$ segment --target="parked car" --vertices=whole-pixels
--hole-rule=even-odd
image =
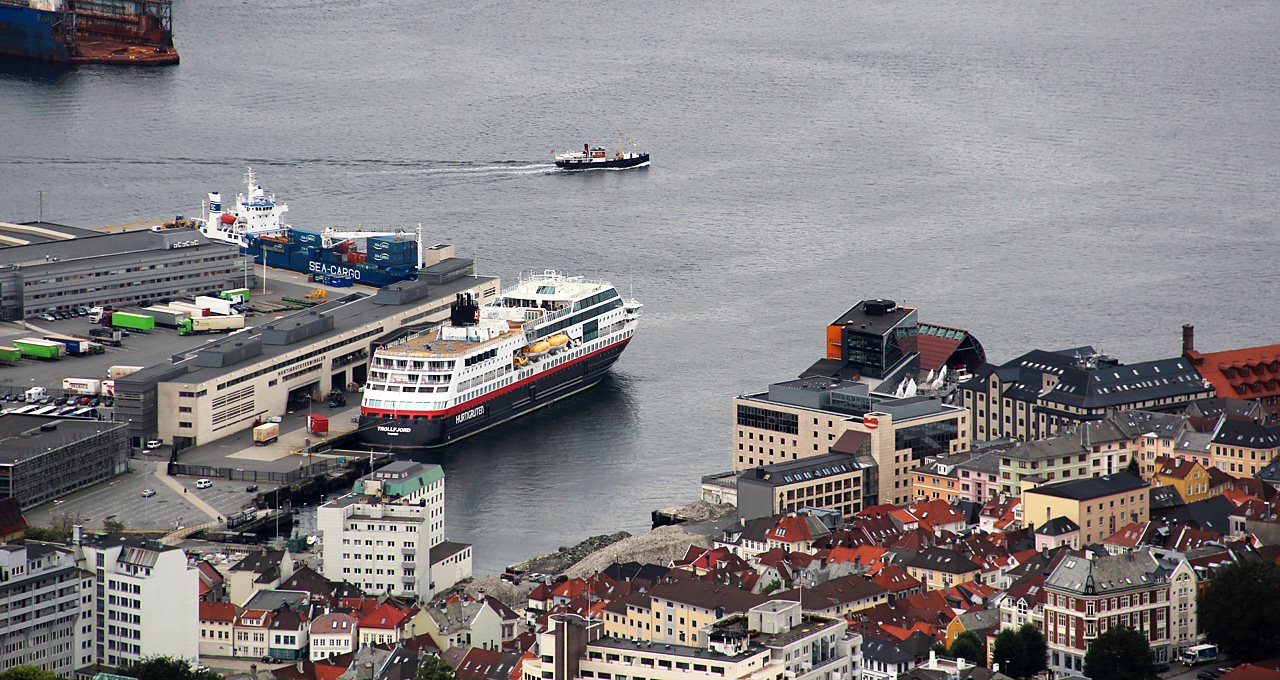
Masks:
[[[141,494],[142,497],[153,497],[157,492],[153,489],[147,488],[142,491]]]
[[[93,397],[89,399],[88,405],[92,407],[96,407],[100,405],[100,401],[98,397]]]
[[[53,314],[47,313],[40,316],[39,314],[37,318],[47,321],[52,322],[57,320]]]
[[[90,398],[86,396],[87,397],[82,397],[77,400],[77,403],[82,406],[88,406],[90,403]]]
[[[148,450],[153,450],[157,449],[161,447],[163,443],[161,440],[150,440],[146,442],[145,448]]]
[[[259,490],[259,486],[255,484],[251,484],[253,485],[248,485],[246,488],[246,492],[256,492]]]
[[[197,480],[196,485],[196,489],[203,489],[211,487],[214,483],[209,479],[204,478]]]

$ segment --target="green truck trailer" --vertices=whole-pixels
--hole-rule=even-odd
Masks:
[[[9,346],[4,346],[0,348],[0,363],[7,364],[11,364],[16,363],[21,360],[22,356],[20,348]]]
[[[153,330],[155,327],[155,318],[151,316],[121,312],[113,312],[110,317],[110,326],[140,330]]]
[[[56,358],[62,354],[65,348],[63,344],[35,338],[25,338],[18,340],[14,340],[13,344],[20,352],[22,356],[27,356],[45,359],[52,359]]]
[[[223,291],[218,296],[237,304],[244,304],[249,302],[251,298],[251,291],[247,288],[238,289]]]

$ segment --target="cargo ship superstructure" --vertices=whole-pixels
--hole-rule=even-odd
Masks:
[[[376,349],[362,400],[359,430],[361,444],[383,451],[440,447],[597,384],[620,356],[636,330],[641,304],[622,297],[612,284],[547,271],[526,277],[483,307],[464,295],[453,302],[449,323]]]
[[[136,65],[154,65],[177,64],[180,58],[172,43],[172,0],[0,0],[0,53],[68,63],[110,63]]]
[[[210,239],[237,245],[258,264],[320,277],[328,284],[338,286],[357,284],[380,287],[406,280],[424,278],[430,283],[439,283],[475,273],[473,260],[454,257],[453,246],[445,244],[424,246],[421,236],[421,223],[414,230],[378,231],[324,229],[318,232],[294,229],[284,221],[284,214],[290,209],[262,188],[251,168],[246,173],[247,192],[238,194],[234,206],[224,206],[220,192],[209,192],[203,208],[203,217],[191,221],[200,232]],[[184,224],[180,217],[175,223]]]

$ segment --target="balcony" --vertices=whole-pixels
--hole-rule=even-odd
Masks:
[[[408,575],[402,575],[400,578],[401,582],[407,585],[411,586],[416,583],[416,576]]]
[[[401,549],[401,553],[404,558],[408,560],[414,560],[416,553],[416,548],[402,547]]]

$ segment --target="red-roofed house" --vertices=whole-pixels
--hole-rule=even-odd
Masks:
[[[199,652],[200,656],[233,656],[232,646],[236,619],[236,607],[233,603],[200,601],[199,605],[200,631]]]
[[[888,601],[892,602],[899,598],[903,598],[923,592],[922,582],[913,577],[904,569],[896,565],[889,564],[882,567],[871,577],[872,582],[888,591]]]
[[[952,505],[942,499],[935,499],[909,506],[913,516],[917,518],[922,528],[932,531],[950,531],[956,533],[963,531],[967,525],[966,517],[955,509]]]
[[[361,646],[379,644],[394,644],[404,639],[408,633],[405,627],[405,622],[409,617],[410,611],[397,609],[389,604],[385,603],[359,621],[359,642]],[[415,613],[417,608],[411,608]]]
[[[1132,552],[1147,542],[1147,535],[1151,528],[1151,522],[1141,522],[1139,523],[1131,523],[1122,527],[1116,532],[1103,540],[1102,544],[1111,555]]]
[[[268,629],[272,616],[271,612],[260,610],[245,610],[240,612],[234,625],[232,655],[239,657],[259,658],[267,656],[269,647],[268,642]]]
[[[358,626],[358,620],[354,615],[336,612],[316,618],[310,625],[310,659],[314,661],[351,652],[356,649]]]
[[[1224,675],[1220,676],[1220,680],[1280,680],[1280,659],[1271,659],[1271,660],[1242,664],[1236,667]]]
[[[848,562],[869,567],[876,565],[880,562],[880,558],[885,554],[886,549],[881,547],[869,545],[861,545],[856,547],[837,547],[832,549],[826,561],[830,564],[837,564]]]
[[[199,573],[200,585],[200,599],[205,601],[218,602],[226,599],[226,590],[224,577],[213,565],[206,561],[202,560],[196,564]]]
[[[766,532],[766,543],[768,548],[782,548],[790,552],[808,552],[812,550],[815,541],[829,534],[830,530],[815,517],[807,516],[788,516],[780,518],[776,525]]]

